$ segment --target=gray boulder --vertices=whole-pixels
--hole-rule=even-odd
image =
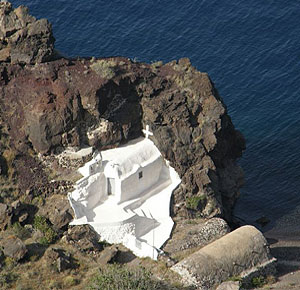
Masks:
[[[275,270],[275,263],[276,259],[272,257],[266,240],[261,232],[252,226],[243,226],[208,245],[178,263],[171,268],[182,276],[182,281],[187,285],[193,285],[200,289],[210,289],[231,277],[235,276],[239,276],[245,281],[257,275],[267,275],[274,274]]]
[[[5,256],[10,257],[17,261],[21,260],[26,255],[27,251],[25,244],[18,238],[17,237],[12,235],[5,238],[1,241],[1,245],[3,249],[3,252]]]
[[[71,254],[67,252],[62,249],[54,248],[50,248],[48,249],[47,249],[43,257],[46,262],[47,265],[51,265],[55,267],[58,272],[61,272],[65,270],[74,268],[75,266],[72,260]]]
[[[222,283],[217,287],[217,289],[215,290],[237,290],[241,289],[240,287],[240,283],[237,281],[227,281]]]
[[[106,264],[114,262],[117,255],[119,251],[118,247],[115,245],[108,247],[103,250],[100,256],[97,261],[98,264],[102,265],[106,265]]]

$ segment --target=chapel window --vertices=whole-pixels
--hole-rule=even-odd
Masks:
[[[143,172],[141,172],[143,171],[139,172],[139,178],[140,180],[143,176]]]

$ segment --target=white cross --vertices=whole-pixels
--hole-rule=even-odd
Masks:
[[[149,136],[151,136],[153,135],[153,133],[149,131],[149,125],[146,125],[146,129],[144,129],[142,130],[145,135],[145,136],[148,140]]]

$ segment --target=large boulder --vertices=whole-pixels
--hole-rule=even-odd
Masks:
[[[1,240],[1,244],[5,256],[10,257],[17,261],[21,260],[26,255],[27,251],[25,244],[20,240],[20,239],[13,235],[11,235]]]
[[[54,42],[55,40],[52,34],[52,28],[50,23],[45,19],[36,20],[35,17],[28,14],[28,8],[24,6],[21,6],[16,9],[13,9],[12,4],[8,2],[0,2],[0,61],[15,63],[40,63],[51,59],[54,49]]]
[[[182,276],[183,283],[195,286],[199,289],[210,289],[231,277],[235,277],[239,276],[245,280],[250,279],[256,275],[267,275],[274,274],[275,270],[275,263],[276,259],[272,257],[266,240],[261,232],[252,226],[243,226],[208,245],[178,263],[171,268]]]
[[[222,283],[217,287],[217,289],[215,290],[237,290],[241,289],[239,281],[227,281]]]
[[[97,259],[97,263],[100,265],[106,265],[106,264],[115,262],[116,256],[118,255],[119,251],[118,247],[116,245],[112,245],[114,246],[107,247],[102,251],[100,257]]]
[[[79,225],[77,226],[70,226],[65,234],[63,238],[66,242],[71,244],[77,247],[80,251],[87,252],[94,251],[98,251],[103,249],[99,243],[100,237],[90,225]]]
[[[76,266],[73,261],[71,254],[62,249],[56,248],[48,248],[45,253],[43,257],[43,260],[47,263],[44,263],[48,266],[54,266],[54,269],[60,272],[76,267]]]
[[[69,203],[66,196],[64,196],[56,194],[47,198],[44,206],[40,208],[38,214],[47,217],[56,229],[64,229],[72,220],[73,219],[72,214],[73,212]]]

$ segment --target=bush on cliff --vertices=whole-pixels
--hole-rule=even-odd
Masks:
[[[99,75],[104,78],[109,79],[113,78],[115,76],[115,72],[114,67],[116,66],[116,62],[111,60],[99,60],[91,64],[91,69],[93,70]]]
[[[143,268],[136,270],[128,269],[119,265],[113,264],[115,265],[108,265],[104,268],[100,268],[100,273],[96,276],[95,276],[90,284],[89,289],[94,290],[98,289],[105,290],[117,289],[121,290],[130,289],[142,290],[155,289],[162,289],[161,286],[162,286],[160,282],[153,279],[151,273]]]
[[[34,228],[42,232],[43,233],[43,237],[40,239],[40,243],[46,245],[53,243],[54,243],[57,237],[57,234],[51,226],[50,226],[45,217],[37,215],[34,219]]]
[[[189,209],[195,210],[200,209],[205,205],[207,200],[206,196],[202,195],[200,196],[192,196],[186,199],[186,207]]]

